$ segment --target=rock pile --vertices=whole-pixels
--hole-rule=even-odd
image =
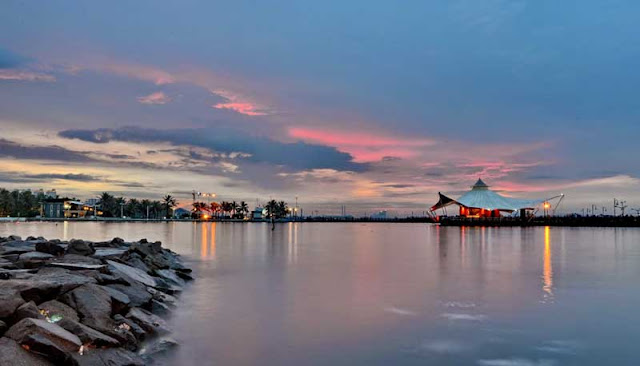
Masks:
[[[154,356],[166,352],[178,344],[166,336],[171,332],[163,317],[176,306],[176,296],[191,278],[191,270],[183,266],[177,254],[163,248],[160,242],[149,242],[145,239],[135,242],[126,242],[119,238],[104,242],[47,240],[41,237],[29,237],[24,240],[18,236],[0,237],[0,365],[144,365],[152,362]]]

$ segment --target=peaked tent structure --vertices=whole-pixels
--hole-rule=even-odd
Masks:
[[[521,211],[522,216],[526,210],[533,210],[539,205],[547,201],[546,199],[540,199],[530,200],[510,198],[501,195],[489,189],[489,186],[480,179],[471,187],[472,189],[457,199],[453,199],[439,192],[439,201],[430,208],[431,212],[454,204],[460,206],[460,216],[471,217],[500,217],[501,212],[512,213],[515,211]]]

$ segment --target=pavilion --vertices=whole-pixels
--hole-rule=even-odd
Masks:
[[[548,202],[550,199],[518,199],[503,196],[489,189],[489,186],[480,179],[472,186],[470,190],[457,199],[451,198],[439,192],[439,199],[437,203],[431,207],[430,211],[433,212],[439,209],[446,209],[447,206],[454,205],[459,206],[459,213],[461,217],[476,218],[499,217],[504,213],[510,214],[519,211],[521,217],[527,216],[527,211],[532,211],[539,207],[544,207],[545,211],[550,207]]]

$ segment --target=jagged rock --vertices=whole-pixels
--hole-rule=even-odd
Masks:
[[[110,260],[120,259],[121,256],[127,252],[127,249],[115,248],[109,248],[107,249],[96,249],[96,251],[92,256],[93,258],[102,259],[112,259]]]
[[[87,256],[93,255],[95,253],[95,249],[92,243],[83,240],[73,239],[69,242],[66,251],[69,254],[75,254]]]
[[[116,237],[111,240],[111,244],[113,244],[118,246],[122,246],[126,243],[125,242],[122,238]]]
[[[18,290],[23,299],[27,301],[34,301],[36,304],[56,298],[59,294],[64,293],[74,288],[84,284],[97,282],[94,279],[83,276],[75,275],[65,269],[44,267],[37,271],[37,276],[27,279],[21,279],[9,280],[4,282],[4,287],[9,287]]]
[[[129,297],[130,301],[130,306],[140,307],[145,306],[149,303],[153,296],[147,291],[147,287],[135,281],[132,285],[110,284],[104,287],[113,288],[125,294]]]
[[[74,360],[81,366],[144,366],[145,362],[141,357],[132,352],[119,348],[109,348],[107,349],[88,349],[81,355],[74,355]]]
[[[38,252],[41,252],[50,254],[54,256],[60,256],[64,254],[65,252],[65,248],[58,243],[56,242],[49,241],[45,242],[40,242],[36,243],[35,247]]]
[[[126,261],[127,265],[129,265],[133,267],[141,270],[146,273],[150,272],[148,267],[140,257],[135,253],[132,253],[136,256],[132,256],[127,260]]]
[[[117,313],[113,318],[116,323],[120,326],[125,323],[128,327],[130,332],[134,335],[137,340],[141,342],[146,339],[147,332],[134,321],[123,316]]]
[[[150,305],[150,309],[153,314],[161,316],[168,315],[171,311],[170,307],[167,305],[157,300],[153,299],[152,298]]]
[[[124,293],[116,289],[110,287],[101,287],[111,296],[112,310],[112,314],[124,313],[128,310],[131,303],[130,298]]]
[[[78,264],[101,265],[104,263],[99,259],[81,255],[73,254],[65,254],[63,257],[57,258],[51,262],[71,263]]]
[[[11,241],[22,241],[22,240],[21,236],[15,235],[11,235],[7,238]]]
[[[152,287],[156,287],[157,283],[155,278],[149,275],[143,271],[139,269],[123,264],[109,260],[107,260],[107,264],[108,263],[112,272],[116,272],[121,274],[125,276],[125,279],[129,278],[134,281],[140,282],[145,285]]]
[[[48,264],[48,266],[62,268],[70,270],[93,270],[102,271],[106,269],[106,265],[100,264],[73,263],[61,262],[53,262]]]
[[[33,271],[35,270],[31,269],[20,269],[6,270],[2,269],[4,270],[0,270],[0,280],[19,279],[28,279],[33,277],[34,276]]]
[[[171,338],[165,337],[161,338],[155,339],[144,345],[141,349],[139,353],[142,358],[149,363],[152,363],[152,359],[159,356],[164,355],[175,350],[179,346],[178,342]]]
[[[46,356],[55,363],[63,364],[69,361],[70,354],[78,351],[82,344],[79,338],[56,324],[50,323],[46,321],[37,319],[27,318],[15,324],[6,332],[5,336],[10,338],[22,345],[27,347],[30,351],[41,354]]]
[[[141,241],[137,243],[133,243],[129,249],[130,251],[139,253],[144,258],[148,256],[152,256],[158,254],[160,254],[162,250],[161,246],[161,242],[150,243]]]
[[[152,334],[159,335],[168,334],[170,330],[166,322],[161,318],[145,310],[138,308],[133,308],[127,313],[126,317],[134,321],[147,332]]]
[[[111,318],[112,312],[112,305],[111,296],[107,290],[101,286],[93,284],[87,284],[79,287],[67,293],[60,297],[60,301],[74,308],[79,314],[82,323],[100,331],[109,330],[113,329],[114,325]]]
[[[153,299],[154,299],[167,305],[172,308],[176,306],[178,300],[177,298],[173,296],[153,288],[147,288],[147,291],[152,295]]]
[[[165,270],[156,270],[155,272],[158,276],[162,278],[170,284],[182,287],[186,284],[182,279],[178,277],[176,273],[172,270],[168,269],[163,269]]]
[[[100,347],[117,347],[121,344],[119,341],[111,337],[92,328],[71,319],[63,319],[56,323],[66,330],[76,335],[85,346]]]
[[[21,254],[30,252],[35,251],[35,244],[31,242],[21,241],[9,241],[2,244],[2,251],[3,255],[16,254]]]
[[[96,279],[100,285],[119,284],[128,285],[128,283],[124,278],[116,276],[104,274],[98,274],[98,275]]]
[[[15,341],[9,338],[4,337],[0,339],[0,366],[49,366],[53,364],[44,358],[28,351],[23,348]]]
[[[46,311],[49,317],[56,315],[62,316],[63,319],[68,319],[74,321],[79,321],[79,317],[76,311],[71,307],[63,303],[56,300],[52,300],[40,304],[38,307],[40,309]]]
[[[34,251],[33,252],[29,252],[21,254],[18,259],[19,265],[25,268],[37,268],[41,266],[54,257],[52,254],[45,253]]]
[[[15,322],[26,318],[31,318],[45,320],[45,317],[40,313],[38,308],[34,302],[30,301],[22,305],[16,309],[14,316]]]
[[[9,317],[14,314],[15,310],[25,302],[17,288],[13,287],[6,286],[3,284],[0,288],[0,319],[5,319]]]

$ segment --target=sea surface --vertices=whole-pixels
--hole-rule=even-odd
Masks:
[[[162,241],[165,246],[183,255],[198,277],[182,294],[180,306],[169,320],[176,332],[172,336],[182,344],[176,352],[161,362],[167,365],[434,365],[532,366],[549,365],[640,365],[640,228],[473,228],[441,227],[427,224],[369,223],[298,223],[278,224],[273,232],[267,223],[71,223],[0,223],[0,235],[16,234],[66,239],[75,238],[102,240],[117,236],[129,240],[144,238]]]

